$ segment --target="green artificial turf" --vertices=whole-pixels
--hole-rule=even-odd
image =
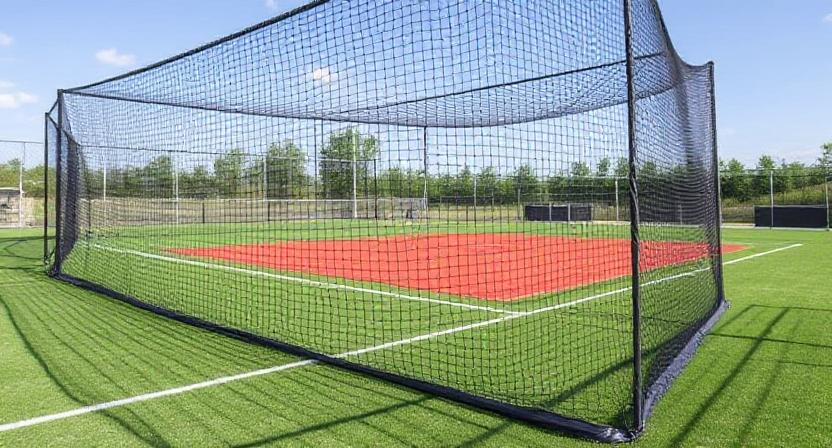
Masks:
[[[733,306],[659,405],[637,446],[823,446],[825,422],[832,420],[832,235],[824,232],[724,230],[724,240],[749,245],[749,250],[726,256],[733,259],[801,242],[804,246],[725,267],[726,289]],[[324,365],[311,365],[219,386],[0,433],[0,446],[589,446],[590,444]],[[44,276],[40,262],[42,244],[36,232],[0,231],[0,424],[296,361],[297,358],[161,318]],[[607,411],[626,401],[630,370],[614,369],[590,387],[579,387],[597,369],[626,361],[627,325],[630,321],[621,298],[596,301],[586,308],[504,322],[498,338],[477,341],[491,350],[486,361],[464,357],[466,343],[471,344],[470,333],[371,353],[358,359],[368,363],[409,371],[420,367],[476,392],[507,390],[524,400],[561,412],[612,420],[618,417]],[[439,309],[400,301],[380,301],[360,295],[334,294],[329,298],[343,302],[308,302],[299,308],[262,299],[269,283],[219,273],[208,282],[191,267],[175,267],[179,281],[163,282],[170,266],[148,259],[139,271],[112,275],[83,265],[106,256],[86,247],[65,267],[103,276],[97,279],[168,306],[198,315],[193,298],[200,291],[212,291],[212,306],[203,313],[225,310],[217,319],[273,337],[303,334],[303,340],[296,341],[332,353],[424,333],[421,322],[457,325],[501,316],[481,311]],[[156,253],[160,248],[228,242],[213,231],[211,242],[197,232],[167,232],[150,228],[106,235],[106,244]],[[576,390],[572,395],[546,396],[546,389],[521,397],[530,366],[549,372],[571,367],[568,375],[543,375],[554,390]],[[534,331],[533,360],[506,359],[507,347]],[[578,290],[532,300],[532,306],[563,302],[587,292]],[[619,229],[560,229],[559,232],[612,237]],[[277,323],[257,318],[269,311],[301,314]],[[457,346],[459,369],[435,370]],[[234,236],[234,242],[256,242],[262,239],[255,228]],[[352,226],[319,237],[358,236]],[[221,293],[230,286],[249,295],[230,299]],[[127,264],[111,253],[107,259],[114,271]],[[394,319],[396,326],[372,326],[378,317]],[[695,276],[675,286],[679,292],[695,286]],[[610,334],[621,333],[621,347],[609,347]],[[571,335],[574,345],[544,342]],[[590,290],[615,290],[616,280]],[[281,291],[314,298],[302,288]],[[385,225],[385,233],[410,232]],[[583,350],[593,365],[574,356]],[[285,239],[298,238],[287,225]]]

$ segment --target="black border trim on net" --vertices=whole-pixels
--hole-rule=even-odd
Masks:
[[[721,299],[711,311],[709,317],[703,320],[703,322],[690,338],[668,366],[647,390],[643,404],[643,417],[646,421],[650,417],[655,406],[669,389],[675,381],[681,374],[692,359],[698,349],[702,344],[706,335],[713,328],[723,315],[730,307],[730,302]]]
[[[393,383],[529,423],[547,429],[556,430],[570,435],[606,443],[626,443],[634,440],[640,434],[609,426],[591,423],[578,419],[567,417],[543,410],[518,406],[470,394],[456,389],[387,372],[363,365],[319,353],[294,345],[264,337],[245,331],[228,327],[147,303],[133,297],[89,281],[80,279],[63,273],[57,273],[54,277],[68,283],[127,303],[135,307],[193,326],[255,344],[277,349],[286,353],[318,361],[330,365],[364,374]]]

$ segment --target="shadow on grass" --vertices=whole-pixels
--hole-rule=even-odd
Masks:
[[[782,379],[784,366],[791,364],[814,367],[832,367],[832,365],[796,362],[787,359],[792,352],[800,349],[819,350],[826,355],[817,359],[828,359],[832,352],[832,345],[798,340],[800,331],[807,323],[807,317],[821,313],[826,321],[832,320],[832,310],[798,307],[780,307],[765,305],[750,305],[733,316],[707,337],[712,338],[743,341],[749,344],[743,353],[720,383],[710,391],[689,419],[668,444],[668,446],[681,446],[687,441],[709,413],[717,406],[742,375],[758,375],[763,372],[767,375],[762,385],[755,389],[756,394],[752,397],[753,403],[741,422],[736,422],[735,446],[746,446],[757,422],[773,390]],[[765,346],[767,350],[767,361],[773,364],[773,368],[768,371],[749,367],[749,363],[758,355]],[[776,333],[779,337],[772,337]]]
[[[316,365],[187,394],[99,412],[118,427],[113,432],[153,447],[192,445],[256,446],[264,444],[317,444],[313,441],[341,440],[350,445],[448,445],[447,441],[464,446],[501,435],[505,429],[521,425],[463,407],[445,405],[443,400],[332,368]],[[124,304],[47,278],[39,264],[40,238],[27,242],[0,241],[0,276],[13,277],[14,285],[0,291],[0,306],[26,350],[58,388],[79,407],[171,388],[237,373],[284,364],[297,360],[290,356],[151,315]],[[43,424],[42,429],[49,431],[49,425],[57,425],[59,432],[74,424],[67,421]],[[441,428],[438,432],[428,431],[418,421]]]

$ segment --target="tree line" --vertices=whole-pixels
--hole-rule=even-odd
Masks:
[[[748,202],[758,198],[770,195],[772,189],[775,194],[781,194],[806,190],[825,185],[832,180],[832,142],[821,146],[822,154],[813,167],[800,162],[790,162],[782,161],[778,164],[771,156],[765,155],[761,156],[754,167],[748,168],[735,159],[720,162],[722,198],[726,200],[733,200],[737,202]]]
[[[485,167],[476,172],[467,167],[453,167],[453,172],[425,174],[424,170],[395,167],[380,169],[376,161],[380,151],[378,138],[351,129],[331,135],[320,152],[313,171],[304,151],[292,142],[272,143],[264,157],[253,158],[237,148],[211,160],[210,166],[198,165],[177,169],[174,156],[167,154],[154,157],[142,166],[112,167],[107,170],[100,166],[81,165],[79,172],[88,197],[102,197],[105,177],[109,197],[204,198],[341,199],[352,199],[354,188],[356,197],[423,197],[426,189],[429,202],[473,203],[475,196],[478,203],[513,204],[519,202],[613,202],[617,191],[620,201],[626,201],[629,166],[626,158],[598,160],[594,170],[584,162],[573,162],[568,173],[542,176],[530,165],[520,165],[509,173],[500,173],[493,167]],[[822,146],[822,154],[816,165],[811,166],[798,162],[776,162],[771,156],[763,155],[751,170],[735,159],[720,162],[722,196],[725,200],[745,202],[768,194],[772,172],[775,193],[785,193],[824,184],[832,173],[832,143]],[[661,169],[653,162],[645,162],[638,168],[643,196],[660,193],[681,176],[700,176],[695,166],[682,165],[669,169]],[[44,197],[44,166],[23,169],[24,190],[29,197]],[[0,164],[0,187],[17,187],[21,161],[14,159]],[[53,180],[49,186],[49,194],[54,196],[55,184]],[[49,179],[55,179],[52,167]]]

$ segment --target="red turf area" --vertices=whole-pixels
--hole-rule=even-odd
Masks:
[[[499,301],[512,301],[547,292],[559,291],[629,275],[631,271],[630,241],[621,239],[553,237],[511,233],[496,234],[435,234],[335,240],[301,241],[199,248],[169,249],[175,254],[229,261],[279,270],[384,283],[403,287]],[[707,256],[709,248],[703,243],[646,241],[642,251],[642,269],[650,269],[697,260]],[[740,251],[746,247],[738,245],[724,245],[724,252]]]

